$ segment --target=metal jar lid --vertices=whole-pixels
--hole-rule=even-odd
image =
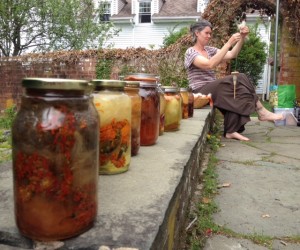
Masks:
[[[188,92],[188,88],[180,88],[180,90],[179,88],[180,92]]]
[[[41,89],[48,90],[46,89],[53,90],[85,90],[92,91],[93,87],[88,81],[84,80],[69,79],[51,78],[24,78],[22,81],[22,85],[24,88],[31,89]]]
[[[125,87],[134,88],[139,88],[140,84],[140,82],[138,81],[125,81]]]
[[[141,88],[146,87],[157,88],[157,84],[158,83],[154,82],[141,81],[140,83],[140,87],[143,87]]]
[[[125,81],[118,80],[104,79],[95,79],[91,81],[91,82],[95,88],[99,87],[103,88],[102,87],[106,88],[104,87],[113,88],[124,88],[125,86]]]
[[[170,92],[169,93],[171,92],[174,93],[178,93],[179,91],[178,87],[174,86],[161,86],[164,88],[164,92],[166,93]]]

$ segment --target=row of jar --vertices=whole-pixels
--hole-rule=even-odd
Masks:
[[[166,131],[174,131],[179,129],[183,109],[187,110],[188,105],[182,106],[187,95],[182,98],[176,87],[170,87],[160,88],[156,80],[135,81],[132,79],[123,81],[111,80],[95,80],[91,81],[43,78],[26,78],[22,83],[25,90],[21,100],[21,104],[12,127],[12,147],[15,212],[16,223],[21,233],[30,238],[37,240],[56,240],[68,238],[84,232],[93,225],[97,212],[97,196],[98,174],[113,174],[127,171],[131,160],[131,156],[137,154],[140,146],[149,146],[155,144],[159,135]]]
[[[119,145],[119,141],[118,136],[114,138],[111,137],[111,131],[107,131],[117,126],[114,122],[125,122],[130,121],[131,133],[131,149],[129,150],[127,145],[120,149],[124,155],[130,151],[132,156],[137,155],[140,146],[150,146],[155,144],[159,136],[166,132],[175,131],[179,130],[181,119],[193,116],[193,106],[192,97],[189,105],[188,100],[188,92],[185,88],[180,91],[177,87],[167,86],[161,86],[154,81],[137,81],[132,81],[99,80],[91,81],[95,87],[95,92],[93,95],[95,105],[100,115],[100,170],[100,174],[108,174],[116,172],[119,173],[128,169],[119,162],[120,168],[107,163],[107,159],[111,164],[111,154],[107,155],[107,151],[110,152],[115,150],[111,147],[112,142],[117,142],[113,146]],[[127,130],[120,129],[120,132],[114,134],[124,136]],[[129,166],[129,161],[125,161],[125,166]],[[189,114],[188,110],[192,111]]]

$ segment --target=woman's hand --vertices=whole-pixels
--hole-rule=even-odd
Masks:
[[[242,37],[240,33],[236,33],[232,35],[228,41],[228,42],[232,48],[232,46],[233,46],[242,39]]]
[[[240,33],[243,39],[244,38],[249,34],[249,28],[247,26],[243,26],[241,27],[240,28]]]
[[[233,59],[237,57],[240,51],[243,44],[245,38],[248,34],[249,32],[249,28],[246,26],[242,27],[240,27],[240,32],[238,33],[233,34],[228,41],[227,44],[229,44],[229,46],[234,47],[229,51],[227,52],[223,58],[223,61]]]

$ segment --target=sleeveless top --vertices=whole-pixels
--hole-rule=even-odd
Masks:
[[[189,47],[191,48],[188,48],[185,54],[185,60],[184,65],[187,71],[189,85],[192,89],[193,90],[198,90],[202,87],[208,83],[213,81],[216,80],[216,76],[214,71],[210,69],[202,69],[197,67],[193,65],[193,61],[195,60],[196,56],[201,55],[200,53],[196,51],[193,47]],[[208,46],[205,46],[204,48],[208,54],[208,58],[210,58],[216,54],[218,50],[217,48]]]

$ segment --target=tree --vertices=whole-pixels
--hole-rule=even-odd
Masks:
[[[57,50],[76,50],[96,48],[102,47],[107,40],[118,33],[111,22],[101,21],[101,5],[97,8],[92,0],[0,0],[0,50],[3,56],[16,56],[20,55],[24,52],[47,52]]]

